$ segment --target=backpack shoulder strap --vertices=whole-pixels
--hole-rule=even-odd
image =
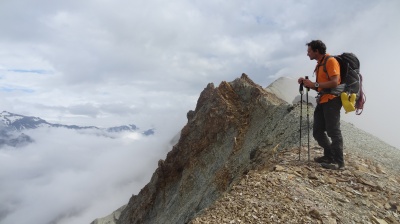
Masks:
[[[329,77],[326,66],[327,62],[329,59],[330,58],[334,56],[328,55],[330,56],[326,56],[322,65],[323,66],[323,70],[326,74],[328,79],[329,79]]]
[[[329,76],[326,68],[326,64],[329,58],[334,57],[330,55],[326,56],[323,59],[323,63],[321,64],[317,64],[316,69],[315,67],[314,73],[317,75],[318,70],[320,66],[323,66],[323,70],[326,74],[328,79],[329,79]]]

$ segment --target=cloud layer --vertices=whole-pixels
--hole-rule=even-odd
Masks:
[[[104,216],[127,202],[131,195],[138,192],[149,180],[157,165],[157,161],[161,158],[165,158],[166,153],[171,147],[163,136],[144,137],[139,134],[124,135],[114,139],[88,134],[80,134],[75,131],[63,129],[42,129],[27,133],[35,139],[35,143],[23,148],[7,148],[0,150],[0,162],[2,166],[0,174],[0,223],[89,223],[97,217]]]

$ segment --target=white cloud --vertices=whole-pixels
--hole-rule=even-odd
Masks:
[[[58,220],[64,220],[59,223],[67,223],[71,219],[86,218],[78,223],[88,223],[97,217],[102,216],[127,202],[131,195],[138,192],[149,180],[157,165],[158,160],[165,157],[168,147],[168,142],[173,136],[144,137],[137,134],[114,139],[88,134],[79,134],[74,131],[61,129],[56,130],[43,129],[27,132],[36,142],[23,148],[15,149],[0,149],[0,160],[2,167],[0,174],[1,181],[0,186],[0,223],[48,223]]]

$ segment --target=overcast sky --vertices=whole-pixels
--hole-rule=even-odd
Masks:
[[[34,1],[2,0],[0,4],[0,110],[40,117],[49,121],[67,124],[109,126],[131,123],[144,127],[153,126],[160,127],[165,119],[174,119],[178,130],[185,123],[187,111],[194,108],[199,95],[209,82],[232,81],[245,72],[256,82],[265,87],[280,76],[298,77],[312,74],[315,62],[307,59],[305,43],[315,39],[321,39],[327,44],[329,54],[337,54],[349,50],[359,56],[365,81],[364,86],[368,97],[365,111],[362,116],[349,120],[370,132],[381,133],[380,137],[400,147],[400,141],[395,134],[400,122],[396,115],[399,111],[396,101],[396,87],[391,87],[400,80],[392,68],[398,61],[395,52],[399,52],[400,26],[399,19],[400,2],[395,0],[335,1],[227,1],[109,1],[105,0],[69,1],[40,0]]]
[[[144,129],[155,127],[165,139],[176,134],[186,122],[186,113],[195,107],[200,92],[212,81],[216,86],[222,81],[232,81],[244,72],[257,83],[265,87],[281,76],[296,77],[308,75],[311,79],[315,63],[306,56],[306,43],[314,39],[321,39],[327,44],[329,54],[339,54],[345,51],[354,52],[360,59],[367,101],[362,116],[342,115],[344,119],[399,148],[398,130],[400,126],[397,85],[400,81],[396,67],[400,50],[400,0],[331,1],[303,0],[256,0],[242,1],[194,0],[190,1],[132,0],[87,0],[83,1],[31,0],[0,0],[0,110],[26,115],[40,117],[50,122],[57,123],[107,127],[125,124],[135,124]],[[123,144],[107,142],[106,146]],[[89,147],[100,147],[102,143]]]

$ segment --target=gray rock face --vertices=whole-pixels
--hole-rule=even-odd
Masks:
[[[244,73],[242,77],[230,82],[222,82],[216,89],[212,83],[204,89],[199,98],[195,110],[188,113],[188,122],[182,130],[179,141],[168,154],[165,160],[160,160],[157,168],[148,184],[141,190],[139,194],[132,197],[117,222],[121,224],[144,223],[186,223],[221,196],[225,192],[231,188],[232,184],[236,181],[254,165],[253,161],[264,151],[280,148],[291,147],[298,143],[298,128],[288,128],[287,124],[291,122],[298,124],[298,117],[291,106],[267,91],[249,79]]]

